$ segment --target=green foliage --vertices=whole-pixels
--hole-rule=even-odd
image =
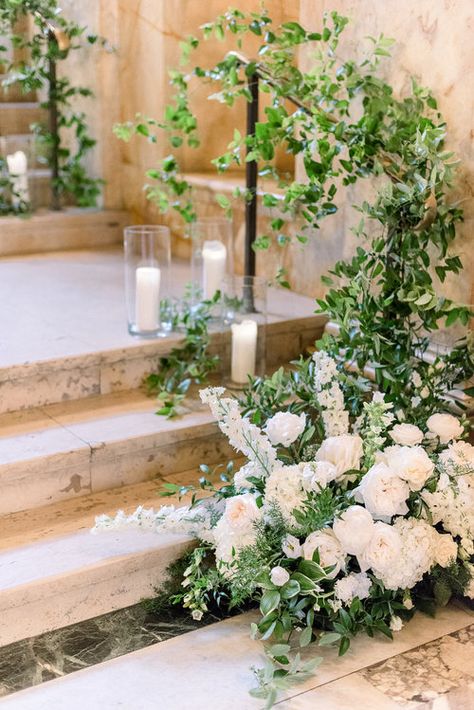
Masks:
[[[0,34],[9,35],[14,47],[25,49],[29,60],[11,63],[1,57],[6,48],[0,46],[0,60],[7,75],[2,84],[6,86],[16,84],[26,93],[32,91],[48,91],[50,83],[50,60],[55,61],[58,65],[69,56],[71,51],[79,50],[86,45],[106,44],[104,40],[96,35],[87,33],[87,28],[62,17],[56,0],[5,0],[0,9]],[[58,72],[56,91],[48,93],[48,98],[41,103],[42,108],[49,110],[52,102],[56,103],[58,111],[58,135],[53,135],[48,127],[41,124],[34,124],[33,129],[36,136],[38,151],[50,165],[53,147],[59,151],[59,176],[54,184],[59,196],[70,195],[74,197],[76,204],[82,207],[96,206],[103,181],[89,176],[85,167],[85,159],[96,142],[89,134],[85,114],[74,108],[75,99],[82,97],[92,97],[92,92],[87,87],[74,85],[62,72]],[[24,16],[32,16],[34,29],[31,37],[12,33],[13,25]],[[74,148],[67,147],[62,140],[62,134],[66,131],[73,135]],[[57,28],[59,41],[52,39],[47,32],[50,24]]]
[[[175,316],[173,326],[184,331],[183,344],[172,349],[169,355],[160,358],[158,372],[148,375],[145,380],[145,384],[149,392],[157,395],[160,406],[156,414],[171,417],[178,415],[178,408],[192,384],[200,385],[206,382],[210,374],[217,369],[219,362],[219,357],[209,353],[210,337],[208,329],[209,323],[212,317],[212,310],[221,297],[218,291],[212,299],[192,307],[185,302],[183,312]]]

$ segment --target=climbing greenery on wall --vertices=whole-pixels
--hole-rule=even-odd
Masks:
[[[197,81],[209,87],[209,98],[227,106],[250,100],[247,79],[258,71],[261,89],[272,99],[257,124],[255,135],[245,136],[236,130],[226,152],[210,161],[220,174],[251,160],[257,161],[259,175],[273,178],[282,190],[282,197],[269,192],[262,195],[263,206],[275,209],[268,233],[259,235],[254,249],[286,248],[293,239],[304,245],[310,239],[317,239],[320,222],[337,211],[337,198],[347,186],[370,176],[378,189],[375,198],[355,207],[362,215],[355,232],[360,243],[352,260],[338,262],[324,281],[328,288],[326,296],[318,301],[320,311],[338,324],[338,336],[326,339],[325,348],[362,372],[367,365],[374,367],[376,383],[403,409],[409,406],[415,419],[433,407],[433,400],[443,407],[446,390],[474,373],[470,344],[462,339],[450,354],[429,365],[423,360],[432,332],[443,326],[468,325],[470,309],[438,294],[439,284],[462,269],[461,259],[452,250],[457,225],[462,219],[462,211],[449,198],[457,160],[445,147],[446,127],[432,92],[413,81],[410,94],[399,98],[380,76],[379,63],[389,57],[392,41],[385,37],[368,38],[365,58],[341,60],[339,43],[348,20],[334,12],[325,15],[320,31],[307,30],[295,21],[275,27],[268,12],[246,14],[234,8],[202,27],[202,37],[191,37],[183,44],[184,70],[169,72],[175,96],[160,121],[140,115],[134,120],[115,127],[116,136],[127,141],[136,133],[154,143],[168,139],[171,151],[156,169],[147,171],[146,195],[164,212],[175,209],[188,223],[196,218],[192,189],[181,170],[177,152],[184,145],[199,149],[199,121],[189,105],[190,89]],[[199,57],[199,45],[211,37],[241,49],[250,34],[260,44],[247,63],[230,51],[213,67],[189,66],[191,56]],[[275,158],[276,149],[282,147],[305,169],[300,180],[279,171]],[[302,48],[312,57],[311,70],[302,71],[295,56]],[[288,223],[301,225],[295,236],[284,230]],[[231,206],[225,195],[216,199],[225,210]],[[354,413],[360,408],[360,394],[354,393]],[[235,199],[246,199],[245,191],[236,190]],[[290,380],[284,386],[291,392]]]
[[[71,52],[83,49],[85,45],[105,44],[104,40],[96,35],[88,33],[87,28],[63,17],[56,0],[3,0],[0,9],[0,35],[8,37],[14,49],[22,50],[25,58],[19,61],[7,59],[7,46],[0,46],[0,60],[5,77],[2,82],[4,86],[19,85],[24,92],[38,92],[45,97],[40,104],[43,109],[49,110],[53,101],[57,107],[57,134],[51,132],[50,127],[40,123],[33,126],[38,152],[51,163],[54,148],[58,150],[58,177],[53,181],[58,197],[71,196],[77,205],[84,207],[96,206],[102,180],[90,176],[85,166],[85,158],[97,142],[90,136],[85,114],[75,108],[75,100],[80,97],[93,97],[92,91],[88,87],[75,85],[67,76],[61,65]],[[31,18],[31,30],[24,34],[15,32],[15,25],[24,17]],[[57,79],[54,90],[50,92],[51,60],[57,64]],[[64,139],[67,132],[72,139],[67,145]]]

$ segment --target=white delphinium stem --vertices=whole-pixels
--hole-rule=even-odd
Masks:
[[[249,419],[242,416],[236,400],[223,396],[225,389],[217,387],[201,390],[200,395],[202,402],[208,404],[221,430],[227,437],[231,446],[245,455],[254,465],[259,475],[265,477],[269,475],[274,467],[277,460],[277,454],[275,449],[271,444],[268,438],[259,427],[251,423]]]
[[[336,363],[328,354],[323,351],[316,351],[313,355],[313,360],[315,364],[315,373],[314,380],[316,396],[320,409],[326,436],[336,436],[348,433],[349,429],[349,416],[344,407],[344,396],[338,381],[338,373]]]
[[[130,515],[125,514],[121,509],[115,516],[102,515],[96,517],[95,524],[92,533],[107,531],[114,531],[126,528],[132,528],[159,533],[167,533],[186,534],[212,542],[213,538],[211,530],[211,511],[205,504],[193,507],[185,506],[177,508],[173,505],[163,506],[158,510],[140,506]]]

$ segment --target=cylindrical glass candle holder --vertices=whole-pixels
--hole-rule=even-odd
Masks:
[[[170,235],[169,227],[153,225],[138,225],[124,228],[125,283],[126,299],[129,332],[133,335],[150,338],[167,335],[171,329],[171,316],[168,308],[162,306],[167,304],[168,284],[171,256]]]
[[[224,342],[223,365],[224,385],[230,389],[243,389],[248,383],[249,376],[265,376],[266,354],[267,294],[267,283],[265,277],[241,276],[232,276],[223,278],[222,287],[222,325],[225,332]]]
[[[233,274],[233,228],[232,221],[226,218],[215,218],[211,217],[198,220],[191,225],[192,250],[191,267],[191,275],[196,302],[212,299],[217,291],[221,290],[223,277]]]

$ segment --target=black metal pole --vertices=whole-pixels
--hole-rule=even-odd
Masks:
[[[59,173],[59,144],[58,121],[57,96],[57,82],[56,63],[54,59],[50,57],[49,62],[49,90],[48,94],[49,112],[49,127],[51,138],[51,152],[50,163],[52,176],[51,187],[51,209],[57,211],[61,209],[60,197],[58,185]],[[50,31],[48,34],[48,41],[50,45],[57,43],[54,33]]]
[[[245,276],[255,276],[256,270],[256,255],[253,247],[257,234],[257,176],[258,166],[256,160],[252,160],[246,163],[246,186],[247,194],[245,214],[245,239],[244,272]],[[256,123],[258,122],[259,106],[259,81],[258,74],[254,73],[248,80],[248,86],[252,99],[247,105],[247,136],[254,136]],[[247,155],[250,151],[250,147],[247,147]]]

